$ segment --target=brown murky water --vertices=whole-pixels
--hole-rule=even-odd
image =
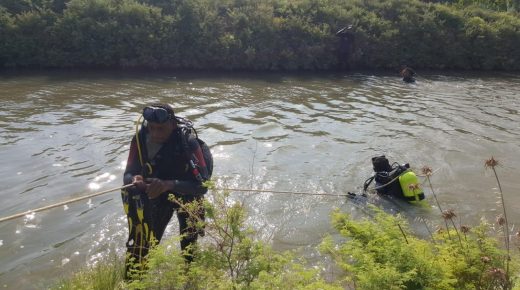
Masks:
[[[150,102],[168,102],[175,106],[177,113],[194,120],[200,135],[211,145],[215,160],[214,174],[218,184],[233,187],[336,193],[359,191],[363,182],[371,173],[370,157],[383,152],[394,161],[408,162],[416,169],[428,164],[436,171],[432,179],[442,207],[455,209],[463,223],[475,224],[483,217],[493,219],[499,213],[494,176],[484,168],[484,160],[492,155],[503,163],[498,169],[508,206],[510,223],[518,224],[520,217],[520,186],[517,175],[520,165],[520,111],[519,75],[496,75],[434,74],[422,75],[416,84],[404,84],[397,76],[360,74],[344,75],[204,75],[169,73],[76,73],[55,72],[0,76],[0,151],[2,186],[0,190],[0,216],[5,216],[86,194],[119,186],[130,139],[135,129],[134,124],[143,105]],[[122,253],[127,229],[118,191],[98,197],[0,224],[0,289],[40,289],[51,286],[56,280],[113,252]],[[234,193],[234,197],[243,201],[249,210],[251,224],[272,241],[276,249],[293,249],[303,247],[303,254],[313,256],[315,247],[326,233],[333,233],[328,223],[331,208],[337,207],[355,213],[360,206],[337,197]],[[426,211],[407,206],[381,203],[391,211],[403,211],[410,217],[417,215],[436,221],[439,217],[436,208]],[[168,230],[170,236],[177,234],[173,221]],[[431,192],[426,188],[427,199],[434,204]]]

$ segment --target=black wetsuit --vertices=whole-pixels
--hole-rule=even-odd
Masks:
[[[175,180],[174,192],[165,192],[155,199],[149,199],[145,192],[140,191],[135,186],[122,191],[122,197],[129,224],[129,235],[127,243],[127,272],[129,264],[141,264],[142,260],[147,254],[153,240],[160,241],[167,225],[176,210],[179,223],[181,238],[181,249],[186,250],[188,246],[195,243],[199,234],[203,234],[202,230],[193,225],[197,222],[204,219],[204,212],[203,207],[199,206],[195,216],[188,214],[180,205],[196,202],[202,203],[203,196],[207,191],[201,182],[208,179],[208,172],[201,148],[196,138],[191,135],[185,135],[181,129],[177,128],[172,133],[167,142],[162,145],[157,153],[152,158],[148,159],[147,136],[146,128],[139,131],[139,143],[144,164],[149,163],[150,165],[142,166],[139,156],[136,137],[134,136],[131,143],[129,155],[124,176],[124,184],[130,184],[135,175],[141,175],[145,178],[158,178],[164,180]],[[196,178],[192,171],[189,163],[191,159],[196,164],[202,178]],[[185,258],[190,262],[193,258],[189,249],[185,254]],[[181,204],[167,199],[171,193]],[[132,257],[133,263],[128,263]]]

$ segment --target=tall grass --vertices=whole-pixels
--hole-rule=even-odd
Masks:
[[[96,265],[90,268],[86,268],[77,273],[75,273],[73,277],[68,279],[64,279],[57,284],[54,289],[72,290],[87,289],[96,290],[119,289],[124,289],[123,278],[125,269],[123,260],[114,255],[104,260],[99,261]]]
[[[501,204],[503,211],[503,216],[497,217],[497,222],[503,229],[505,244],[507,251],[507,256],[505,260],[506,266],[506,273],[509,274],[509,270],[510,240],[510,236],[509,234],[510,230],[506,210],[506,205],[504,199],[504,195],[500,181],[500,180],[496,171],[496,167],[499,166],[499,161],[492,157],[485,161],[485,167],[490,168],[493,172],[496,179],[498,185],[500,198],[501,200]]]

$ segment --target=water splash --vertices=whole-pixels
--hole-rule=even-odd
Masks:
[[[35,212],[32,212],[30,213],[26,215],[25,215],[24,219],[24,223],[26,223],[35,219]]]

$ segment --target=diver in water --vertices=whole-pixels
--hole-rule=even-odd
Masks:
[[[409,83],[414,83],[415,81],[415,80],[414,76],[416,75],[415,71],[411,68],[405,65],[400,71],[400,74],[403,79],[404,82]]]
[[[181,238],[180,245],[187,263],[193,260],[194,249],[198,237],[204,234],[203,228],[197,226],[204,218],[203,198],[208,189],[202,183],[210,179],[212,168],[212,159],[208,147],[193,133],[189,123],[184,118],[176,117],[172,107],[167,104],[153,104],[144,108],[142,115],[145,121],[131,141],[129,155],[124,176],[124,184],[136,185],[122,191],[122,198],[129,225],[129,235],[127,243],[126,272],[125,277],[129,280],[136,269],[144,269],[145,261],[149,249],[160,242],[167,225],[175,212],[178,218]],[[192,212],[186,209],[191,204]]]
[[[369,186],[372,181],[375,181],[375,187],[377,194],[385,196],[392,196],[411,203],[416,203],[424,199],[425,197],[416,174],[411,170],[408,163],[402,165],[395,162],[391,164],[385,155],[372,157],[372,162],[374,175],[366,180],[363,187],[363,192],[366,193]]]

